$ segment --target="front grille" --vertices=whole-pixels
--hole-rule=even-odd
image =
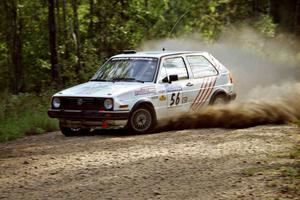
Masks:
[[[66,98],[61,98],[61,104],[60,108],[62,109],[79,110],[104,110],[104,99],[98,98],[82,98],[78,97],[74,98],[68,97],[64,97]]]

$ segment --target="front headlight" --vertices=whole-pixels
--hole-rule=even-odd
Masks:
[[[53,107],[55,108],[59,108],[61,104],[60,99],[58,98],[53,98],[52,103]]]
[[[111,99],[105,99],[104,104],[105,109],[107,109],[108,110],[113,108],[113,100]]]

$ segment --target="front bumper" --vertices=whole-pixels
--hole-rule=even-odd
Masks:
[[[49,109],[48,112],[49,117],[54,118],[64,119],[71,120],[85,120],[89,121],[108,120],[127,120],[129,117],[129,111],[108,111],[88,110],[74,110],[54,109]]]

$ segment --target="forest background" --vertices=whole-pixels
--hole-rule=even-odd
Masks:
[[[286,33],[298,40],[300,35],[300,0],[288,0],[284,1],[270,0],[151,0],[14,0],[3,0],[0,4],[0,124],[0,141],[7,141],[25,135],[42,133],[59,129],[57,121],[47,116],[47,110],[50,104],[51,95],[55,92],[66,87],[87,81],[102,63],[109,57],[126,49],[136,49],[145,41],[196,34],[208,43],[216,41],[224,31],[236,26],[246,25],[254,29],[266,38],[275,38],[280,33]]]

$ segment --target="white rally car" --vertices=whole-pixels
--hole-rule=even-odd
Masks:
[[[135,133],[141,133],[150,132],[160,120],[173,117],[176,115],[190,111],[196,111],[205,105],[211,104],[228,102],[235,99],[236,95],[234,91],[232,78],[230,72],[215,58],[210,54],[206,52],[169,52],[165,51],[157,52],[141,52],[127,51],[122,54],[114,56],[102,65],[90,81],[56,93],[52,98],[52,103],[51,108],[47,111],[50,117],[59,119],[61,132],[66,136],[71,136],[80,133],[88,133],[91,129],[106,128],[111,128],[117,126],[123,126]]]

